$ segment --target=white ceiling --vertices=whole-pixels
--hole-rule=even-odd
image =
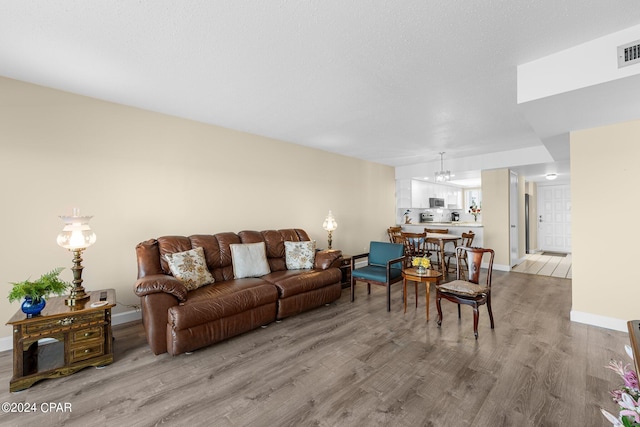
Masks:
[[[640,6],[637,0],[598,1],[570,0],[501,1],[349,0],[190,0],[88,1],[66,0],[0,0],[0,75],[92,97],[227,127],[393,166],[439,161],[438,152],[444,151],[448,160],[541,145],[539,110],[526,115],[516,102],[516,66],[640,23]],[[566,149],[549,150],[563,152],[556,167],[568,171]],[[550,165],[533,165],[529,170],[549,169]],[[560,134],[569,128],[559,125]]]

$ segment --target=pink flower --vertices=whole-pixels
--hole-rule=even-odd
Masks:
[[[615,426],[640,426],[640,390],[638,377],[636,372],[630,368],[629,364],[625,365],[620,361],[615,361],[611,360],[606,368],[610,369],[618,374],[624,382],[624,386],[620,387],[620,389],[611,391],[610,394],[619,407],[619,411],[618,418],[605,410],[601,409],[602,414]]]
[[[622,390],[611,390],[610,393],[613,399],[616,403],[620,401],[621,401],[623,392]]]
[[[640,414],[636,411],[638,410],[637,403],[630,395],[626,393],[622,393],[622,399],[618,403],[621,408],[624,408],[620,412],[620,417],[628,416],[634,418],[636,423],[640,423]]]
[[[627,370],[622,377],[624,381],[626,387],[628,387],[634,389],[638,389],[639,387],[638,378],[634,370]],[[626,366],[625,369],[626,371]]]
[[[605,367],[612,370],[622,377],[624,377],[625,371],[628,369],[626,368],[630,365],[623,366],[622,362],[620,361],[617,362],[613,360],[610,360],[609,364],[610,365]]]
[[[635,418],[635,423],[640,423],[640,415],[634,411],[632,410],[621,410],[620,413],[620,417],[628,417]]]

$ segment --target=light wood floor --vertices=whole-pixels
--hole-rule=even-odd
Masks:
[[[572,279],[571,269],[572,265],[572,258],[570,253],[564,257],[558,256],[543,255],[542,253],[538,253],[534,254],[527,254],[525,260],[514,268],[512,271],[524,273]]]
[[[138,426],[393,426],[607,426],[598,408],[616,409],[607,392],[620,384],[616,374],[604,368],[611,358],[625,360],[624,345],[628,343],[627,334],[569,322],[571,280],[545,276],[495,271],[494,276],[493,310],[497,329],[491,331],[485,307],[481,309],[478,341],[473,338],[471,308],[462,306],[462,319],[458,321],[456,305],[443,300],[444,322],[441,329],[436,326],[435,301],[431,300],[433,319],[426,323],[422,287],[417,311],[414,307],[413,291],[409,292],[410,309],[403,315],[400,283],[393,288],[392,313],[385,312],[385,289],[374,287],[369,297],[363,284],[358,285],[355,303],[350,303],[347,289],[337,302],[187,355],[176,356],[154,356],[146,345],[139,322],[114,328],[115,363],[103,369],[88,368],[68,377],[43,381],[20,393],[7,392],[11,371],[11,352],[0,353],[0,382],[5,385],[0,395],[2,402],[71,402],[72,413],[0,414],[1,425]]]

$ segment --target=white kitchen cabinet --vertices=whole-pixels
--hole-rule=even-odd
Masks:
[[[436,189],[434,185],[428,182],[419,180],[412,180],[411,183],[412,208],[429,208],[429,198],[436,197]]]
[[[453,209],[463,209],[463,190],[454,186],[431,183],[427,181],[408,179],[400,179],[396,181],[396,205],[397,209],[404,208],[424,209],[429,208],[429,198],[440,198],[445,200],[445,207]]]
[[[400,179],[396,181],[396,208],[408,208],[412,207],[412,179]]]

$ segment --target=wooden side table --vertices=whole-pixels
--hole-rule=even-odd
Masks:
[[[422,274],[418,273],[416,266],[402,269],[403,285],[404,307],[404,311],[406,314],[407,304],[407,281],[411,281],[415,282],[415,291],[416,309],[418,304],[418,283],[424,282],[426,286],[426,320],[429,320],[430,287],[431,282],[438,284],[443,275],[442,273],[434,270],[428,270]]]
[[[111,318],[111,308],[116,305],[115,289],[88,292],[90,298],[83,307],[70,307],[65,305],[65,297],[55,297],[47,300],[45,308],[40,316],[29,318],[20,310],[6,323],[13,326],[13,376],[10,381],[10,392],[22,390],[30,387],[39,380],[70,375],[85,367],[106,365],[113,362]]]
[[[341,283],[343,289],[349,287],[350,287],[351,275],[351,255],[342,254],[342,259],[341,263],[340,268],[342,274]]]

